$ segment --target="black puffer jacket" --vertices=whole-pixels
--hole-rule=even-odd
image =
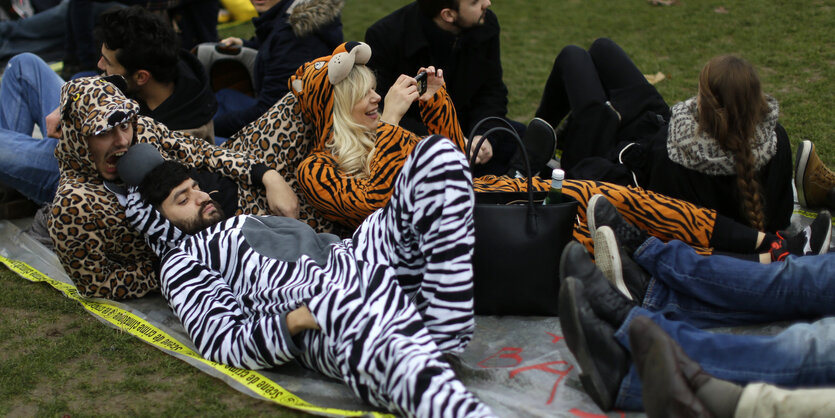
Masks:
[[[255,104],[250,107],[227,113],[215,119],[215,131],[218,136],[229,137],[249,123],[257,119],[289,91],[287,81],[299,66],[316,58],[330,54],[334,48],[343,42],[342,25],[340,17],[345,0],[284,0],[253,20],[256,31],[254,38],[244,42],[244,46],[257,49],[253,83],[257,94]]]

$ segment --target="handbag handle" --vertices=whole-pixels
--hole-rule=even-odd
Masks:
[[[491,128],[484,133],[476,145],[476,150],[480,149],[486,139],[494,132],[505,132],[510,134],[513,139],[515,139],[522,153],[528,173],[531,173],[531,169],[528,155],[523,143],[517,132],[507,120],[495,116],[491,116],[483,119],[475,125],[467,142],[466,149],[471,156],[470,166],[475,165],[476,155],[470,153],[471,148],[474,135],[473,135],[482,124],[487,121],[497,121],[506,125],[506,127],[499,126]],[[528,203],[530,208],[534,208],[533,197],[533,185],[532,176],[528,176],[527,181]]]
[[[472,139],[475,135],[475,134],[481,126],[483,124],[486,122],[494,121],[502,124],[506,127],[510,129],[515,131],[511,123],[507,120],[503,118],[496,116],[489,116],[480,120],[472,129],[468,138]],[[467,148],[469,152],[469,141]]]

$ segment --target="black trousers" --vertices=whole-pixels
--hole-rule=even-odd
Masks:
[[[623,129],[629,127],[632,122],[648,111],[669,115],[669,109],[661,96],[621,48],[610,39],[600,38],[595,41],[588,50],[573,45],[565,47],[556,58],[544,90],[536,115],[556,127],[570,112],[570,116],[558,140],[558,147],[563,151],[561,163],[563,168],[568,169],[584,158],[606,156],[623,135]]]

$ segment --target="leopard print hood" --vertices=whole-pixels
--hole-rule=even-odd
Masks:
[[[61,93],[61,113],[62,137],[55,148],[55,155],[62,173],[73,173],[87,177],[100,177],[88,151],[87,138],[107,131],[124,122],[129,121],[134,125],[134,143],[136,139],[136,121],[140,106],[136,102],[125,97],[118,87],[101,77],[87,77],[69,81],[63,85]]]
[[[217,148],[203,140],[172,131],[150,118],[137,115],[139,108],[136,102],[127,99],[118,87],[99,77],[76,79],[63,85],[61,98],[62,134],[55,151],[61,173],[58,187],[48,221],[48,228],[60,262],[82,296],[121,299],[140,297],[159,288],[157,270],[159,260],[143,238],[126,220],[126,216],[118,197],[107,188],[87,150],[87,137],[102,132],[127,121],[132,122],[134,129],[133,143],[149,143],[156,147],[164,158],[177,160],[188,166],[217,172],[249,187],[252,182],[249,176],[253,159],[250,155]]]

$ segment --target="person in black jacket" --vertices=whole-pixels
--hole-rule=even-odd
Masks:
[[[494,116],[505,118],[507,111],[507,89],[502,79],[502,68],[500,54],[500,27],[496,15],[488,9],[492,3],[488,0],[467,1],[451,0],[419,0],[395,11],[372,25],[366,32],[365,39],[374,52],[368,65],[377,75],[377,91],[382,97],[401,74],[416,75],[419,68],[431,66],[443,69],[447,88],[454,104],[462,130],[469,137],[474,126],[485,117]],[[478,153],[474,175],[493,174],[505,174],[508,170],[508,163],[516,148],[515,142],[491,136]],[[422,122],[417,105],[413,105],[399,124],[417,135],[429,134]],[[511,121],[521,137],[526,129],[523,124]],[[491,125],[482,127],[474,139],[474,143]]]
[[[227,46],[245,46],[258,50],[255,62],[253,86],[257,97],[250,97],[232,89],[222,89],[217,92],[219,108],[214,120],[217,136],[229,137],[264,113],[289,91],[287,80],[302,64],[328,54],[343,41],[342,26],[340,15],[345,0],[251,0],[259,16],[253,19],[256,35],[248,41],[233,37],[222,39],[221,44]]]
[[[126,95],[136,99],[140,105],[140,114],[150,117],[164,124],[170,129],[189,133],[213,143],[214,137],[212,118],[217,108],[217,101],[209,86],[207,76],[201,64],[194,55],[179,47],[176,35],[165,22],[138,6],[102,13],[94,34],[101,42],[101,56],[97,66],[107,75],[118,74],[124,76],[127,82]]]

